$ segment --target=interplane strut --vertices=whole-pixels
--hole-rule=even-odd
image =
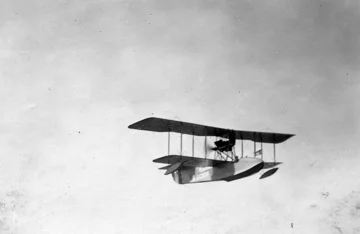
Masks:
[[[237,160],[235,149],[236,140],[241,140],[241,158],[244,158],[244,149],[243,140],[249,140],[254,142],[254,158],[260,153],[261,155],[261,159],[263,159],[263,143],[269,143],[273,144],[274,164],[276,164],[276,144],[281,143],[295,135],[291,134],[275,133],[235,130],[232,130],[185,122],[159,118],[154,117],[150,117],[129,125],[129,129],[134,129],[159,132],[168,132],[168,155],[170,155],[171,141],[171,132],[180,133],[180,156],[183,156],[183,134],[192,135],[192,157],[195,158],[194,139],[195,136],[204,136],[204,143],[205,158],[207,158],[208,152],[207,137],[210,136],[221,137],[228,136],[228,141],[219,140],[215,142],[216,147],[212,149],[214,152],[214,157],[221,160],[228,161],[230,160],[234,162]],[[257,153],[257,148],[256,143],[261,143],[261,148]]]

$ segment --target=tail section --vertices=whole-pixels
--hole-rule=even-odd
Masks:
[[[165,175],[167,175],[175,172],[179,170],[179,168],[183,165],[184,161],[180,162],[170,165],[167,169],[165,173]]]

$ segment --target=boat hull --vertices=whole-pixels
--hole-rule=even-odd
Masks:
[[[226,162],[222,164],[215,167],[183,167],[178,170],[172,174],[173,178],[175,182],[180,184],[197,183],[205,182],[218,181],[222,180],[227,182],[250,176],[260,171],[263,167],[264,163],[261,159],[255,158],[240,158],[238,162]]]

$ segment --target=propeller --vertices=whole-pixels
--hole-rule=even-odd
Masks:
[[[218,148],[217,147],[214,143],[211,143],[207,142],[206,149],[210,151],[214,151]]]
[[[215,152],[216,147],[214,143],[212,142],[207,141],[205,146],[207,154],[206,156],[208,157],[211,153],[213,153],[214,150]]]
[[[207,151],[213,151],[217,148],[216,147],[215,145],[208,142],[207,143],[206,147]]]

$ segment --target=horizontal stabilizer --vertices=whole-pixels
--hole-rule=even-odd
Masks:
[[[207,159],[203,158],[192,157],[180,155],[168,155],[153,160],[154,163],[174,164],[178,162],[181,162],[186,161],[186,163],[184,166],[192,167],[196,166],[199,167],[216,166],[227,162],[225,161],[211,159]]]
[[[184,162],[179,162],[174,164],[173,164],[168,167],[166,173],[165,171],[165,175],[166,175],[170,174],[176,171],[181,167]]]
[[[169,169],[168,168],[172,165],[169,165],[159,168],[159,170]]]

